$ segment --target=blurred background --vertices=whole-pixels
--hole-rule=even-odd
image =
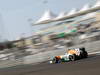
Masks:
[[[0,67],[6,67],[18,65],[25,64],[37,63],[45,61],[50,60],[51,57],[55,55],[63,54],[67,49],[71,48],[84,47],[86,48],[88,52],[94,52],[99,50],[100,49],[99,44],[100,46],[100,1],[98,0],[85,0],[81,2],[81,0],[77,0],[76,2],[78,3],[72,3],[72,1],[63,0],[59,1],[55,0],[40,0],[41,2],[33,0],[34,3],[33,4],[31,0],[29,2],[27,1],[20,2],[15,0],[19,6],[17,5],[15,6],[11,0],[13,7],[9,6],[10,5],[11,4],[7,4],[9,7],[7,9],[6,3],[5,5],[6,7],[2,6],[0,10],[2,12],[0,16]],[[55,11],[55,13],[51,12],[54,11]],[[41,12],[46,11],[43,13]],[[68,5],[71,4],[73,5]],[[63,3],[63,7],[62,5]],[[33,11],[34,9],[34,13]]]

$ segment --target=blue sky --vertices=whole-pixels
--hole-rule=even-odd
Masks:
[[[41,28],[45,27],[43,26],[36,26],[32,27],[31,24],[33,22],[34,22],[40,18],[40,17],[44,12],[44,11],[49,9],[56,14],[58,14],[62,11],[70,11],[72,7],[73,8],[80,8],[84,5],[88,3],[92,4],[93,3],[97,0],[0,0],[0,13],[1,17],[0,18],[2,21],[0,21],[1,22],[0,25],[0,30],[2,30],[2,37],[13,40],[13,39],[17,39],[16,38],[21,36],[21,34],[25,33],[26,37],[27,36],[31,35],[31,31],[33,31],[33,33]],[[32,19],[32,21],[28,21],[28,19]]]

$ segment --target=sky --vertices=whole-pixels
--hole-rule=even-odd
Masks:
[[[82,8],[85,4],[90,3],[88,4],[92,4],[97,0],[0,0],[0,41],[3,37],[3,39],[14,40],[18,38],[18,37],[25,36],[29,36],[33,34],[40,29],[44,27],[46,27],[41,25],[37,26],[32,26],[32,22],[33,23],[39,19],[43,14],[46,10],[50,9],[53,13],[58,14],[63,11],[67,12],[71,10],[73,8],[78,8],[78,9]]]

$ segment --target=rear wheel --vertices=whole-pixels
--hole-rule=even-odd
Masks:
[[[69,60],[71,61],[75,61],[76,59],[76,55],[75,54],[73,55],[69,55]]]

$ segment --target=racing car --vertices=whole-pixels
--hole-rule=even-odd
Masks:
[[[50,62],[51,63],[58,63],[71,61],[75,61],[81,59],[89,57],[88,56],[88,54],[84,47],[80,48],[72,49],[68,49],[66,53],[63,55],[53,57],[52,61],[51,59]]]

